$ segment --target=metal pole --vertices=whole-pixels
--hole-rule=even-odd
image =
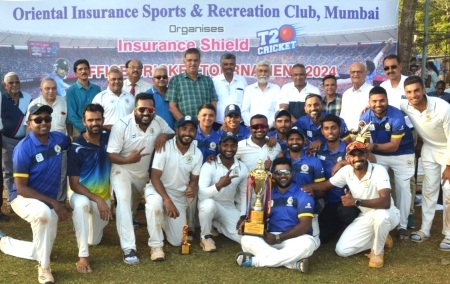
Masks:
[[[423,82],[425,83],[425,75],[427,56],[427,49],[429,33],[428,31],[429,27],[429,12],[430,0],[426,0],[425,4],[425,8],[424,27],[424,39],[423,44],[421,73],[421,77]]]

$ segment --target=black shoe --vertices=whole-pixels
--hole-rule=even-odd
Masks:
[[[10,221],[10,217],[6,215],[4,215],[4,214],[0,212],[0,222],[6,222]]]
[[[141,223],[134,219],[133,220],[133,225],[134,229],[139,229],[141,227]]]

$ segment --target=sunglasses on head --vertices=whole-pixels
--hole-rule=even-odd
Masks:
[[[284,169],[276,171],[274,173],[275,176],[288,175],[292,173],[293,172],[289,169]]]
[[[388,71],[390,69],[394,70],[398,68],[398,65],[393,65],[389,66],[385,66],[383,69],[385,70],[383,71]]]
[[[262,123],[260,124],[255,124],[250,126],[251,129],[256,130],[263,129],[267,129],[269,127],[268,124]]]
[[[153,113],[155,112],[155,108],[153,107],[137,107],[135,108],[139,113],[143,113],[141,114],[145,113],[146,109],[149,113]]]
[[[50,123],[52,121],[52,117],[50,116],[47,116],[43,117],[37,117],[33,119],[29,119],[35,122],[37,124],[41,124],[44,120],[45,122],[46,123]]]
[[[152,77],[158,80],[164,79],[168,79],[168,76],[166,75],[160,75],[158,76],[157,76]]]

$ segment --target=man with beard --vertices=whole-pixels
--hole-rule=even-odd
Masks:
[[[423,82],[419,76],[411,76],[405,80],[404,86],[406,96],[409,101],[403,101],[401,105],[401,110],[407,114],[413,124],[415,129],[423,140],[423,145],[421,150],[421,154],[424,171],[422,210],[422,223],[420,231],[411,232],[411,240],[418,242],[422,242],[430,237],[430,231],[435,212],[435,209],[441,185],[443,193],[444,209],[443,219],[444,219],[442,232],[445,236],[441,242],[439,249],[445,251],[450,251],[450,204],[449,200],[450,190],[450,105],[439,98],[426,96]]]
[[[134,97],[130,93],[122,91],[123,83],[123,75],[121,71],[116,67],[111,67],[108,73],[108,88],[95,96],[92,102],[93,103],[101,104],[105,111],[104,117],[105,117],[104,125],[104,129],[111,130],[112,125],[114,125],[116,121],[132,113],[134,105]]]
[[[304,133],[310,143],[308,148],[312,151],[317,151],[320,147],[325,141],[320,130],[321,126],[321,121],[326,114],[327,113],[323,112],[322,99],[319,95],[311,94],[306,97],[305,102],[305,111],[306,115],[301,117],[294,125]],[[341,118],[341,129],[340,138],[349,143],[353,141],[351,139],[345,123]]]
[[[217,109],[217,113],[216,122],[221,125],[225,122],[224,119],[225,108],[231,104],[236,105],[240,108],[242,105],[244,90],[247,85],[247,82],[245,78],[235,73],[236,63],[236,56],[231,53],[226,53],[221,56],[220,60],[220,64],[222,72],[223,73],[213,78],[214,87],[218,96]]]
[[[94,84],[89,81],[90,71],[90,66],[89,62],[85,59],[80,59],[75,62],[73,67],[77,80],[74,84],[67,89],[66,95],[67,107],[68,119],[70,123],[74,126],[74,135],[75,135],[86,129],[83,123],[83,110],[86,105],[91,103],[96,95],[101,92],[99,85]]]
[[[246,214],[246,203],[247,167],[241,162],[235,158],[238,147],[238,138],[233,133],[229,132],[221,135],[219,146],[220,153],[215,160],[210,163],[204,163],[201,169],[199,181],[199,191],[198,195],[199,199],[198,207],[199,211],[199,218],[201,229],[201,245],[204,251],[210,252],[216,250],[215,244],[212,238],[211,229],[213,222],[216,229],[227,237],[239,243],[241,238],[236,229],[236,225],[240,217]],[[235,203],[235,199],[239,200],[239,209]]]
[[[250,124],[251,136],[244,140],[239,141],[238,145],[238,149],[236,154],[236,158],[242,161],[247,167],[249,171],[256,169],[258,165],[258,160],[264,161],[264,167],[266,171],[270,170],[272,161],[281,151],[281,146],[277,143],[272,147],[268,145],[266,138],[269,128],[267,117],[258,113],[250,119]]]
[[[408,218],[410,210],[411,199],[410,186],[410,179],[414,174],[414,142],[411,130],[405,123],[404,114],[398,109],[392,106],[388,105],[387,91],[381,87],[374,87],[369,93],[369,109],[361,115],[360,120],[366,124],[371,123],[374,125],[369,128],[371,135],[371,143],[366,143],[366,147],[368,151],[375,155],[377,163],[386,168],[386,170],[392,169],[395,180],[395,197],[396,205],[400,211],[400,223],[397,229],[397,235],[402,240],[410,238],[407,230]]]
[[[279,109],[275,114],[275,119],[274,124],[275,130],[268,133],[268,137],[275,137],[280,145],[283,152],[287,150],[286,135],[287,131],[292,127],[291,117],[291,113],[288,111],[284,109]]]
[[[134,96],[137,94],[144,92],[151,88],[151,84],[143,80],[141,76],[142,76],[143,65],[141,61],[137,59],[133,59],[126,62],[125,64],[127,79],[125,80],[122,88],[123,92],[127,92]]]
[[[320,95],[320,90],[316,86],[309,84],[306,80],[307,76],[306,69],[304,65],[299,63],[292,66],[290,75],[292,80],[292,82],[283,85],[280,92],[279,97],[278,103],[280,108],[287,109],[292,115],[292,120],[295,121],[302,116],[305,115],[304,108],[305,103],[305,99],[308,94],[315,94]]]
[[[306,193],[296,184],[292,182],[293,178],[291,163],[289,159],[283,158],[274,159],[272,172],[275,183],[272,194],[271,199],[272,208],[267,219],[267,228],[263,238],[254,236],[246,235],[242,236],[241,243],[243,252],[238,253],[236,259],[238,265],[242,267],[277,267],[284,266],[290,269],[296,269],[306,274],[309,269],[309,263],[308,259],[319,246],[319,243],[312,237],[312,221],[314,217],[314,211],[315,204],[313,198]],[[238,225],[238,230],[241,234],[244,222],[243,218]]]
[[[154,99],[152,94],[141,93],[135,96],[135,108],[133,113],[122,118],[117,121],[112,128],[108,144],[107,152],[112,163],[111,178],[111,184],[116,196],[117,207],[116,210],[116,226],[120,240],[120,244],[124,255],[123,259],[126,264],[135,264],[139,262],[136,252],[136,245],[132,214],[136,209],[144,193],[144,188],[149,179],[149,170],[151,158],[154,150],[159,151],[164,145],[167,139],[173,137],[173,131],[162,118],[157,115],[154,106]],[[146,215],[150,214],[146,207]],[[149,233],[151,228],[148,225]]]
[[[192,116],[185,116],[179,120],[178,126],[176,132],[176,137],[170,140],[165,143],[164,151],[156,152],[154,158],[151,171],[151,179],[145,188],[146,210],[147,224],[150,236],[148,242],[151,249],[151,260],[156,261],[161,261],[165,260],[165,255],[163,250],[164,240],[163,229],[169,243],[174,246],[181,246],[183,227],[187,220],[186,212],[189,204],[196,197],[198,189],[198,182],[203,158],[202,154],[193,142],[197,131],[197,122]]]
[[[367,254],[369,258],[369,267],[376,268],[381,268],[384,264],[384,247],[392,247],[393,244],[388,232],[393,229],[398,225],[400,218],[399,210],[395,207],[390,192],[390,185],[388,173],[383,166],[371,163],[367,160],[368,152],[364,143],[356,141],[351,143],[346,147],[347,159],[349,164],[342,168],[332,177],[328,180],[318,183],[314,183],[301,187],[306,191],[312,193],[318,193],[332,189],[334,186],[341,187],[348,185],[349,188],[341,198],[342,205],[346,207],[358,207],[361,212],[357,218],[345,229],[336,246],[336,252],[339,256],[346,257],[371,249],[371,253]]]
[[[269,82],[271,71],[270,63],[266,61],[259,61],[255,67],[255,74],[257,82],[244,88],[244,95],[242,105],[242,115],[245,125],[250,126],[251,121],[251,117],[257,114],[262,114],[268,118],[272,118],[278,108],[278,99],[280,88],[278,85]],[[272,119],[269,123],[269,128],[271,128],[273,124]]]
[[[333,75],[327,75],[322,79],[322,83],[324,92],[324,96],[322,100],[322,102],[324,106],[324,110],[329,114],[333,114],[337,116],[339,116],[341,111],[342,99],[342,95],[337,93],[336,94],[337,86],[337,80],[335,76]]]
[[[346,207],[342,205],[341,198],[345,193],[343,187],[335,187],[321,195],[317,195],[318,198],[324,197],[324,207],[319,216],[320,239],[321,243],[326,243],[332,239],[336,234],[351,223],[358,215],[360,211],[355,207]],[[340,161],[345,160],[347,143],[339,138],[342,120],[337,115],[329,114],[322,119],[321,126],[321,132],[326,141],[317,152],[316,156],[321,161],[326,179],[331,178],[334,165]]]
[[[89,245],[98,245],[102,239],[104,227],[108,224],[109,219],[111,215],[110,206],[110,180],[111,164],[108,158],[106,149],[109,136],[109,132],[102,130],[103,122],[103,115],[104,111],[102,106],[97,104],[89,104],[85,106],[83,114],[83,120],[86,130],[81,132],[79,136],[73,142],[68,155],[68,173],[70,185],[69,196],[69,201],[73,211],[72,217],[79,250],[79,260],[76,264],[77,271],[80,273],[88,273],[92,272],[89,256]]]
[[[1,237],[0,242],[0,249],[6,254],[22,258],[38,261],[38,283],[53,283],[54,279],[50,267],[50,257],[57,231],[57,222],[66,220],[69,216],[65,207],[58,202],[57,197],[60,187],[61,177],[62,151],[66,151],[70,145],[70,138],[60,132],[50,132],[53,110],[49,105],[36,104],[29,109],[27,124],[30,130],[29,134],[19,142],[14,151],[13,159],[14,171],[14,185],[10,193],[11,206],[18,216],[30,223],[33,233],[33,242],[18,240],[8,237]]]

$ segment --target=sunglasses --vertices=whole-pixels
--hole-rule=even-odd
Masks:
[[[269,127],[268,124],[262,123],[260,124],[251,125],[250,128],[253,130],[267,129]]]
[[[50,116],[47,116],[43,117],[37,117],[33,119],[29,119],[35,122],[37,124],[41,124],[44,120],[45,122],[46,123],[50,123],[52,121],[52,117]]]
[[[393,65],[389,66],[385,66],[383,69],[385,70],[383,71],[388,71],[390,69],[394,70],[398,68],[398,65]]]
[[[289,169],[284,169],[276,171],[274,173],[275,176],[288,175],[289,175],[293,172]]]
[[[154,76],[153,78],[157,79],[158,80],[164,79],[168,79],[168,76],[166,75],[161,75],[159,76]]]
[[[135,109],[140,113],[142,114],[145,113],[146,109],[149,113],[153,113],[155,112],[155,108],[153,107],[136,107]]]

